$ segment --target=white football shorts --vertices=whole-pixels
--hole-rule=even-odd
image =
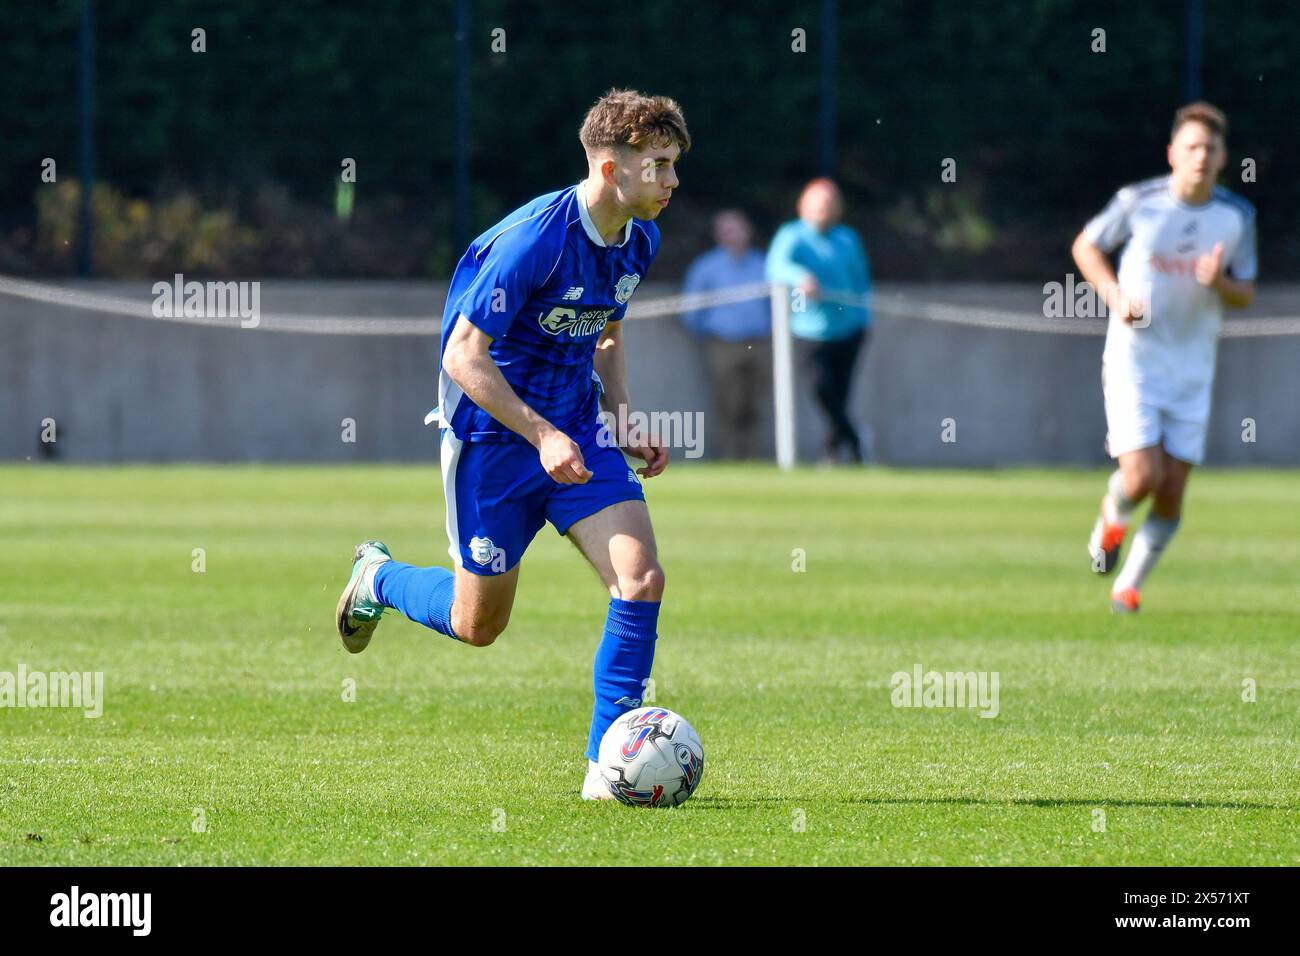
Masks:
[[[1176,410],[1144,393],[1141,387],[1125,381],[1112,382],[1108,387],[1103,380],[1103,393],[1107,425],[1106,452],[1116,460],[1121,454],[1161,444],[1169,455],[1193,465],[1200,465],[1204,460],[1209,412],[1209,385],[1205,395],[1191,401],[1181,402]]]

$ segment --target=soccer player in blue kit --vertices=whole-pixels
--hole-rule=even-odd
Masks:
[[[594,662],[595,700],[586,753],[589,767],[580,793],[585,800],[613,798],[595,768],[602,735],[619,715],[639,706],[652,665],[664,576],[639,475],[649,479],[664,471],[669,455],[656,436],[611,436],[599,419],[602,407],[615,414],[628,403],[621,319],[661,244],[655,220],[679,183],[674,167],[691,142],[679,106],[669,98],[612,89],[589,110],[579,131],[589,173],[578,185],[541,196],[513,212],[474,240],[454,272],[443,316],[439,389],[446,524],[454,570],[395,562],[381,541],[358,545],[350,579],[338,603],[336,621],[344,646],[353,654],[365,649],[387,607],[465,644],[489,646],[508,625],[524,551],[546,520],[578,546],[611,594],[605,628]],[[623,453],[646,462],[634,474]]]

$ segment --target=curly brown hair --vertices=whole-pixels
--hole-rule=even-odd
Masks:
[[[664,96],[648,96],[634,90],[610,89],[587,112],[580,130],[580,141],[589,155],[600,149],[622,146],[638,147],[645,143],[655,146],[665,146],[675,142],[683,154],[690,150],[691,140],[680,107],[675,100]]]

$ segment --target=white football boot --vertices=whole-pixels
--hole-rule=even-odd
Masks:
[[[351,653],[359,653],[367,647],[386,607],[377,602],[374,595],[374,573],[380,564],[391,560],[391,555],[382,541],[371,540],[358,545],[354,553],[354,562],[350,579],[345,587],[336,607],[336,626],[344,647]]]
[[[587,773],[582,786],[581,793],[582,800],[612,800],[616,799],[599,770],[598,763],[589,760]]]

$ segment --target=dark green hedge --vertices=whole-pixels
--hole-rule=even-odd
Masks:
[[[1119,184],[1163,171],[1169,117],[1182,100],[1185,3],[1040,0],[1009,2],[841,2],[839,6],[838,171],[880,273],[898,277],[1031,278],[1068,269],[1068,241]],[[380,203],[392,213],[388,240],[416,275],[446,274],[458,254],[451,236],[452,0],[357,3],[172,0],[153,4],[100,1],[98,17],[98,179],[121,193],[159,203],[176,190],[198,195],[205,209],[228,208],[243,223],[252,198],[272,184],[304,208],[330,210],[342,157],[358,160],[357,209]],[[534,194],[577,180],[583,168],[575,133],[584,109],[603,89],[616,84],[669,93],[682,101],[697,146],[681,169],[683,191],[664,221],[670,232],[660,276],[670,275],[707,242],[706,213],[724,204],[748,208],[766,233],[787,216],[800,182],[816,172],[821,3],[817,2],[506,3],[476,2],[472,22],[472,220],[480,229]],[[1300,135],[1300,83],[1293,60],[1300,49],[1300,8],[1284,2],[1245,4],[1206,0],[1204,93],[1232,118],[1230,184],[1259,206],[1265,276],[1300,276],[1300,244],[1291,225],[1300,197],[1295,155]],[[40,159],[54,156],[63,182],[77,173],[77,2],[12,4],[7,13],[0,163],[0,232],[12,246],[35,228]],[[1236,182],[1242,157],[1257,161],[1257,183]],[[299,270],[367,274],[333,260]],[[957,159],[957,184],[939,181],[944,157]],[[190,52],[192,28],[207,29],[207,53]],[[791,30],[807,30],[807,53],[791,52]],[[56,270],[73,263],[21,257],[12,260]],[[1093,28],[1105,29],[1107,53],[1091,52]],[[506,53],[490,52],[492,30],[505,29]]]

